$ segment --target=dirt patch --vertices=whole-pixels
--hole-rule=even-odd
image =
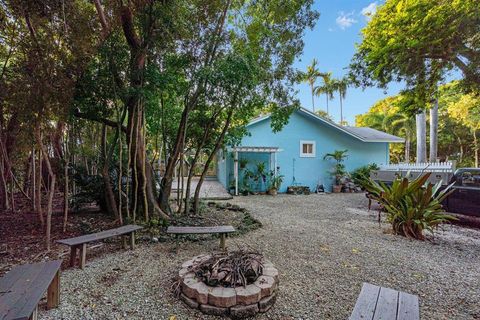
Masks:
[[[32,212],[15,212],[8,211],[0,213],[0,275],[6,272],[14,265],[25,263],[39,262],[44,260],[61,259],[67,255],[69,251],[67,247],[55,243],[55,240],[74,237],[115,227],[115,222],[109,217],[97,211],[86,211],[70,214],[67,225],[66,232],[63,232],[63,212],[56,212],[52,214],[51,248],[51,252],[46,252],[45,233],[45,229],[41,227],[39,219],[37,214]]]

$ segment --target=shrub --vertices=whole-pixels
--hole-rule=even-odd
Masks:
[[[353,181],[356,185],[363,186],[364,181],[368,179],[370,176],[370,172],[374,170],[378,170],[379,168],[377,164],[373,163],[363,166],[360,167],[351,172],[350,176]]]
[[[440,224],[457,219],[452,216],[444,213],[444,209],[441,203],[452,191],[450,185],[440,191],[441,181],[435,185],[426,182],[431,174],[427,173],[411,181],[406,178],[398,179],[394,180],[391,187],[381,182],[377,183],[371,179],[365,180],[364,187],[369,192],[372,199],[378,201],[387,213],[387,220],[392,224],[393,232],[404,236],[422,240],[424,239],[424,229],[434,234],[434,229]]]

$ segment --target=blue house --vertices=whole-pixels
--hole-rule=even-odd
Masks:
[[[324,155],[339,150],[348,150],[348,156],[344,163],[349,172],[357,168],[371,163],[382,164],[389,164],[389,143],[403,143],[403,139],[371,128],[342,126],[323,118],[304,108],[300,108],[291,115],[288,123],[280,132],[274,133],[270,127],[271,120],[269,115],[256,118],[246,126],[250,134],[243,138],[238,146],[221,151],[217,158],[217,178],[226,189],[238,192],[242,187],[248,173],[261,171],[270,174],[279,174],[285,176],[278,192],[286,192],[287,186],[294,185],[308,186],[313,191],[319,183],[323,184],[327,191],[331,190],[333,179],[331,174],[334,163],[330,160],[324,160]],[[259,191],[265,191],[268,183],[258,178],[253,187]]]

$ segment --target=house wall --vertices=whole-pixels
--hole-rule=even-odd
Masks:
[[[331,191],[332,179],[330,172],[335,162],[323,159],[324,155],[333,151],[347,149],[348,157],[345,162],[347,170],[351,171],[361,166],[371,163],[384,164],[389,162],[389,143],[369,143],[363,142],[347,134],[295,111],[291,116],[288,124],[279,133],[273,133],[270,126],[270,118],[264,120],[249,126],[250,135],[243,138],[240,145],[245,146],[278,147],[282,149],[277,155],[277,164],[280,168],[278,172],[284,176],[284,181],[279,192],[285,192],[287,187],[293,183],[294,173],[296,183],[308,186],[314,191],[318,182],[323,183],[327,191]],[[300,158],[300,140],[311,140],[316,142],[316,155],[312,158]],[[226,172],[219,179],[227,188],[230,174],[233,180],[233,159],[229,151],[223,165],[219,162],[219,172],[222,166]]]
[[[217,154],[217,179],[228,191],[228,185],[229,181],[228,178],[228,174],[231,173],[233,174],[233,165],[231,165],[233,162],[231,158],[230,156],[229,158],[229,152],[225,150],[220,150]]]

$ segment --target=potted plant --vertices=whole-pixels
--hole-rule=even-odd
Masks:
[[[239,162],[239,166],[241,170],[245,169],[247,166],[249,161],[247,160],[249,159],[244,158],[240,158],[238,162]]]
[[[345,177],[347,173],[345,167],[343,163],[347,156],[347,150],[336,150],[332,153],[329,153],[324,156],[324,160],[328,160],[331,159],[335,161],[335,164],[332,171],[332,175],[334,178],[333,193],[340,193],[342,190],[342,184]]]
[[[273,170],[270,174],[271,177],[270,178],[269,185],[267,189],[267,193],[270,195],[277,195],[279,189],[283,181],[283,175],[275,175],[275,173]]]

